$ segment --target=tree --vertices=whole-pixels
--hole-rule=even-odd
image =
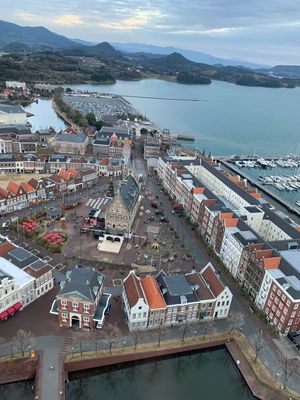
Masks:
[[[79,349],[80,355],[82,358],[84,348],[84,344],[88,341],[89,337],[88,333],[80,330],[80,331],[77,332],[75,339],[75,344],[78,349]]]
[[[148,133],[148,129],[144,128],[141,128],[140,130],[140,134],[143,135],[147,135]]]
[[[115,197],[114,196],[114,186],[112,180],[109,184],[109,186],[106,193],[106,197],[111,198]]]
[[[30,331],[18,330],[16,336],[15,336],[13,341],[15,344],[17,350],[21,352],[22,356],[23,358],[24,356],[26,351],[30,351],[31,346],[32,348],[33,340],[33,336],[31,332]]]
[[[292,375],[295,370],[295,365],[293,365],[289,362],[288,361],[287,357],[285,357],[284,363],[282,368],[283,372],[283,379],[284,377],[283,384],[283,388],[285,389],[287,385],[287,384],[290,379]]]
[[[259,355],[262,350],[264,346],[264,343],[262,337],[262,331],[260,331],[256,336],[254,343],[254,348],[255,356],[254,363],[256,363]]]

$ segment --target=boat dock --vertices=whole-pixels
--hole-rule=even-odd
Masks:
[[[175,135],[171,135],[171,138],[176,140],[187,141],[193,141],[193,142],[195,141],[195,137],[192,135],[177,134]]]
[[[228,161],[221,158],[219,158],[219,162],[227,168],[231,170],[238,175],[239,175],[244,178],[254,186],[270,197],[277,201],[277,202],[283,206],[289,211],[300,217],[300,209],[299,209],[295,207],[287,201],[270,190],[261,184],[255,179],[242,172],[240,169],[236,168],[233,164],[228,162]]]

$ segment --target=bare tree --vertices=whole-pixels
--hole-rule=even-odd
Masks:
[[[89,336],[88,337],[87,332],[79,330],[80,331],[77,331],[75,338],[75,343],[77,348],[79,349],[80,355],[81,356],[83,355],[84,345],[87,341]]]
[[[207,332],[208,332],[208,328],[206,326],[204,329],[202,340],[205,341]]]
[[[16,335],[13,339],[13,341],[15,344],[17,350],[21,352],[22,356],[23,358],[24,356],[26,351],[30,351],[31,348],[33,343],[33,336],[31,332],[30,331],[18,330]]]
[[[287,356],[285,356],[285,358],[284,363],[282,368],[283,372],[283,388],[285,389],[292,375],[295,370],[295,366],[288,362]]]
[[[256,363],[259,355],[262,350],[263,349],[265,345],[262,338],[262,331],[261,331],[256,335],[254,343],[254,350],[255,354],[254,363]]]
[[[158,347],[160,347],[161,343],[161,325],[159,325],[158,336]]]
[[[182,335],[182,342],[183,344],[186,336],[186,335],[188,327],[188,321],[186,318],[185,324]]]
[[[134,339],[135,351],[137,349],[138,341],[138,334],[136,330],[134,337]]]

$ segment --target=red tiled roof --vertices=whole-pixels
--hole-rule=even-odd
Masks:
[[[9,252],[15,249],[16,247],[16,246],[9,242],[6,242],[0,245],[0,256],[2,257],[4,256]]]
[[[158,285],[158,284],[154,276],[149,276],[141,279],[141,283],[150,309],[161,309],[166,307],[166,304]]]
[[[101,159],[100,161],[100,165],[108,165],[108,160],[104,158],[105,159]]]
[[[24,189],[26,193],[36,192],[35,191],[35,189],[27,182],[22,182],[20,186]]]
[[[140,298],[141,298],[145,299],[140,281],[138,277],[136,276],[134,272],[131,272],[128,276],[123,282],[123,284],[128,300],[130,307],[131,307],[135,306]]]
[[[281,257],[273,257],[271,258],[265,258],[263,261],[264,269],[266,270],[271,269],[275,269],[279,268],[279,266],[281,262]]]
[[[28,183],[29,185],[36,189],[38,185],[38,180],[37,180],[33,178],[29,180]]]
[[[208,283],[211,290],[216,297],[220,295],[224,289],[224,287],[220,280],[217,276],[215,272],[211,266],[208,266],[201,274],[206,282]]]
[[[19,187],[19,185],[17,183],[10,181],[7,186],[6,191],[9,192],[10,192],[15,195],[17,194]]]
[[[0,187],[0,197],[4,198],[4,200],[7,196],[7,191],[4,189]]]
[[[79,172],[77,170],[70,167],[67,169],[67,171],[68,173],[74,177],[72,178],[76,178],[78,176]]]

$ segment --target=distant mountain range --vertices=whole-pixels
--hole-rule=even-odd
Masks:
[[[37,51],[49,50],[54,51],[63,48],[77,48],[79,54],[79,47],[83,47],[82,54],[93,54],[94,49],[96,54],[100,52],[95,47],[96,43],[79,39],[70,39],[64,36],[54,33],[43,27],[23,27],[16,24],[0,20],[0,50],[10,52]],[[155,58],[161,55],[168,55],[176,52],[181,54],[188,59],[194,61],[213,65],[217,64],[237,66],[243,66],[249,68],[264,68],[269,66],[252,63],[244,60],[224,59],[196,51],[170,47],[163,47],[152,45],[137,43],[112,43],[115,49],[125,53],[143,53],[149,57]],[[84,49],[84,47],[92,47],[89,49]]]
[[[274,87],[293,87],[300,84],[300,66],[276,66],[272,68],[247,62],[243,60],[229,60],[190,50],[156,46],[137,43],[114,43],[114,47],[106,41],[97,44],[79,39],[70,39],[64,36],[54,33],[43,27],[22,27],[16,24],[0,20],[0,52],[26,54],[27,52],[33,54],[49,52],[57,55],[57,59],[51,58],[57,63],[55,73],[49,72],[54,81],[59,79],[56,77],[58,71],[66,72],[71,69],[72,61],[69,57],[84,57],[96,58],[92,61],[88,61],[80,70],[71,71],[74,75],[68,81],[72,82],[80,79],[78,72],[82,71],[85,81],[89,75],[92,80],[102,80],[111,81],[117,79],[140,79],[153,76],[162,77],[184,83],[210,83],[212,79],[221,80],[242,85]],[[18,66],[12,65],[12,69],[16,77]],[[2,71],[7,72],[7,67],[3,59]],[[66,76],[60,78],[62,82],[66,80]],[[281,80],[276,77],[286,78]]]
[[[54,33],[43,27],[22,27],[16,24],[3,21],[0,21],[0,49],[3,51],[10,51],[11,48],[15,51],[14,49],[19,47],[25,50],[37,49],[41,50],[45,48],[49,49],[62,48],[73,46],[74,42],[64,36]]]
[[[243,66],[249,68],[255,69],[260,68],[267,68],[271,66],[260,64],[252,63],[245,60],[241,60],[227,59],[217,57],[204,53],[196,51],[179,48],[171,47],[163,47],[159,46],[140,43],[111,43],[115,48],[126,53],[142,53],[151,55],[167,55],[171,54],[175,52],[181,54],[188,59],[197,62],[213,65],[219,64],[224,65],[239,66]]]

